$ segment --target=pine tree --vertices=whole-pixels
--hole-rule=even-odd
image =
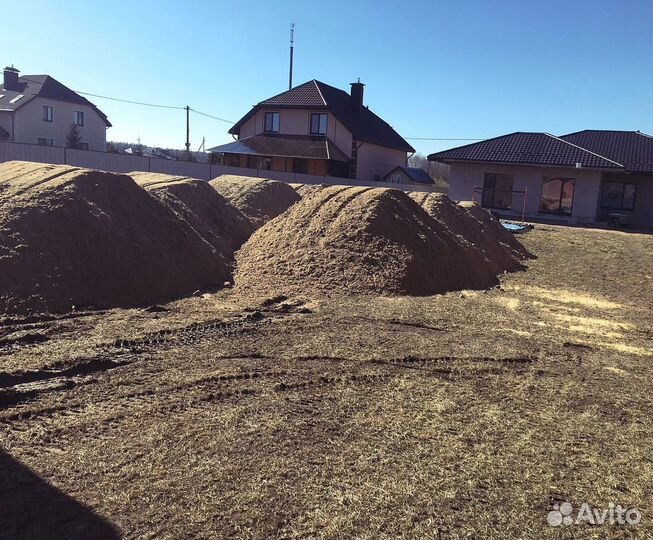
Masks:
[[[66,147],[76,149],[82,148],[81,147],[82,138],[79,132],[77,125],[71,124],[70,128],[66,136]]]

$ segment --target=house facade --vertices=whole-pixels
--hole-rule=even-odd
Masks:
[[[230,166],[293,173],[381,181],[386,174],[396,167],[406,165],[408,154],[415,151],[394,129],[363,104],[364,85],[360,82],[352,83],[350,94],[316,80],[312,80],[257,104],[228,131],[238,140],[210,149],[216,162]]]
[[[66,146],[66,139],[72,124],[76,125],[81,138],[80,148],[101,151],[106,151],[106,129],[111,126],[106,115],[87,99],[68,88],[48,75],[32,75],[20,76],[18,70],[12,67],[5,67],[3,75],[3,83],[0,87],[0,140],[49,146]]]
[[[653,137],[639,132],[592,130],[587,130],[558,137],[545,133],[516,133],[428,155],[428,159],[450,165],[449,180],[449,197],[455,200],[474,200],[505,218],[518,218],[524,214],[526,218],[572,224],[620,224],[639,229],[653,230]]]

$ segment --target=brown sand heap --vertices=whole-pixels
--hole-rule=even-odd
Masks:
[[[438,222],[404,192],[390,189],[332,186],[316,191],[258,230],[237,254],[236,287],[245,294],[260,295],[269,294],[362,293],[369,292],[426,295],[467,288],[486,288],[498,283],[495,274],[478,253],[461,244]]]
[[[209,182],[217,191],[221,195],[242,212],[257,228],[284,212],[301,198],[292,187],[285,183],[267,179],[232,175],[222,175]]]
[[[223,197],[205,181],[183,176],[144,172],[133,172],[129,175],[138,183],[175,213],[179,220],[183,220],[225,257],[232,261],[234,252],[248,239],[255,229],[249,219]]]
[[[469,215],[476,219],[484,231],[488,234],[496,238],[502,245],[506,246],[512,251],[513,255],[519,259],[533,258],[533,256],[518,240],[515,235],[502,226],[500,221],[488,211],[481,207],[478,203],[470,201],[462,201],[457,204],[462,208],[467,211]]]
[[[146,305],[189,294],[195,290],[222,284],[229,276],[229,266],[215,249],[153,197],[149,195],[128,176],[67,166],[8,161],[0,166],[0,312],[22,313],[33,312],[64,312],[76,307],[96,306],[100,307]]]
[[[518,240],[491,214],[474,203],[466,203],[456,204],[444,194],[436,193],[414,193],[410,196],[419,203],[429,214],[463,242],[467,243],[477,250],[495,272],[512,271],[522,268],[521,261],[529,255]]]

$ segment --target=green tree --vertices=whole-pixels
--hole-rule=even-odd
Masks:
[[[76,124],[71,124],[70,128],[66,136],[66,147],[76,149],[80,149],[81,147],[82,138],[79,132],[79,130]]]

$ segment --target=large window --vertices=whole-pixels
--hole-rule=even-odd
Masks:
[[[82,126],[84,126],[84,112],[80,111],[75,111],[74,116],[74,121],[75,125]]]
[[[53,122],[53,108],[54,107],[45,105],[44,107],[43,105],[43,121],[49,122]]]
[[[601,208],[611,210],[633,210],[635,205],[635,198],[637,185],[633,183],[611,182],[605,182],[602,184],[601,203]]]
[[[505,174],[485,173],[482,199],[482,207],[501,209],[509,209],[512,205],[512,196],[514,175]]]
[[[265,112],[264,119],[264,131],[268,133],[278,133],[280,128],[279,123],[279,112]]]
[[[572,211],[575,183],[575,179],[567,178],[544,178],[542,182],[542,186],[540,202],[540,212],[566,215],[570,215]]]
[[[310,135],[326,135],[327,131],[327,113],[312,113],[310,116]]]

